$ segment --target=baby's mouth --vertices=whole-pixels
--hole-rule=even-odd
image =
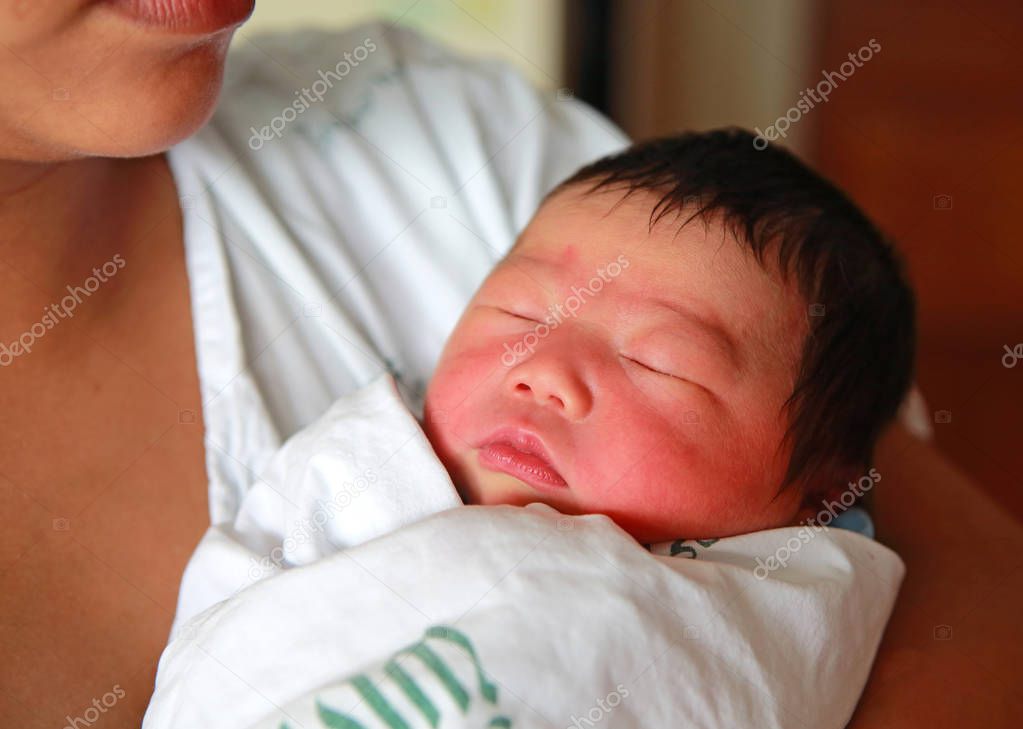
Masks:
[[[514,428],[500,430],[487,438],[477,446],[479,463],[483,468],[511,475],[534,487],[547,490],[567,488],[568,484],[551,463],[543,443],[534,435],[520,429]]]

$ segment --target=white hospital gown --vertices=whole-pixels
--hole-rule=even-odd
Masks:
[[[576,100],[537,92],[503,62],[463,59],[413,33],[381,22],[333,33],[314,31],[238,39],[229,59],[222,100],[210,124],[168,153],[181,200],[203,410],[212,524],[232,521],[247,490],[285,439],[323,413],[334,400],[390,370],[413,412],[421,412],[423,391],[447,336],[484,276],[507,251],[546,193],[580,165],[622,147],[628,140],[605,118]],[[359,47],[372,50],[342,78],[300,113],[285,113],[306,89]],[[279,135],[263,140],[259,132],[288,118]]]

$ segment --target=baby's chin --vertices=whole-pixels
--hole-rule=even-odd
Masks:
[[[568,498],[557,498],[556,493],[543,492],[510,475],[481,470],[471,484],[459,480],[455,482],[456,489],[464,504],[479,505],[507,505],[524,507],[531,503],[543,503],[566,515],[579,515],[601,513],[600,511],[580,509],[572,504]],[[671,540],[678,537],[649,538],[652,534],[656,537],[670,533],[670,527],[663,525],[654,526],[651,530],[650,525],[630,527],[628,523],[623,524],[611,514],[605,514],[639,543],[645,544]]]
[[[452,475],[452,480],[463,503],[469,505],[507,505],[523,507],[531,503],[543,503],[566,515],[603,514],[640,544],[654,544],[682,539],[717,539],[767,529],[794,526],[799,523],[798,514],[780,514],[776,518],[759,520],[754,524],[738,524],[733,515],[722,514],[710,524],[704,520],[698,525],[684,519],[656,518],[593,508],[580,508],[573,500],[571,485],[564,490],[565,496],[560,496],[560,491],[549,491],[536,488],[510,475],[485,469],[475,462],[461,461]]]
[[[465,477],[455,481],[455,485],[464,503],[478,505],[505,505],[523,506],[535,502],[547,503],[555,508],[559,508],[543,493],[511,475],[488,471],[478,467],[467,467]]]

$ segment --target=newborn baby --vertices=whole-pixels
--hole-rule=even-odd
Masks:
[[[640,542],[651,543],[679,537],[722,537],[793,524],[867,471],[878,432],[893,418],[911,382],[914,350],[914,299],[894,250],[849,199],[787,152],[774,146],[759,151],[748,131],[722,130],[675,136],[639,144],[579,170],[549,195],[513,248],[482,284],[451,334],[426,394],[423,428],[465,503],[522,505],[539,500],[566,514],[605,513]]]
[[[482,284],[451,334],[426,393],[423,424],[418,423],[389,372],[343,397],[284,443],[248,489],[233,522],[210,526],[183,575],[172,640],[162,658],[145,729],[175,729],[217,722],[223,727],[339,726],[536,726],[539,708],[554,726],[579,726],[578,713],[605,693],[617,726],[845,726],[855,706],[902,579],[903,565],[891,549],[845,530],[784,529],[867,473],[877,432],[893,417],[911,379],[914,303],[892,249],[847,199],[783,150],[755,148],[748,132],[720,131],[647,142],[584,168],[550,194],[511,251]],[[537,666],[572,665],[556,682]]]

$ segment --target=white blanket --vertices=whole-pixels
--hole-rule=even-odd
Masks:
[[[605,516],[564,516],[544,504],[493,507],[457,506],[457,493],[387,375],[332,407],[317,423],[288,441],[248,498],[235,525],[209,533],[186,571],[175,637],[163,655],[144,727],[471,727],[842,727],[848,721],[866,678],[902,577],[903,563],[893,552],[865,537],[836,529],[799,539],[799,529],[781,529],[719,540],[658,545],[649,552]],[[788,543],[786,565],[769,571],[760,567]]]

